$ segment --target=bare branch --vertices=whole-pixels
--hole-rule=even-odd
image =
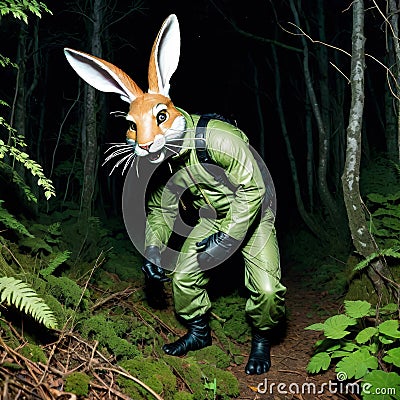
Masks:
[[[259,36],[248,32],[243,30],[244,29],[239,28],[235,21],[227,17],[225,13],[217,6],[213,0],[210,0],[211,3],[222,16],[233,28],[237,32],[243,36],[264,43],[275,45],[295,52],[302,53],[303,50],[283,43],[275,40]]]
[[[297,33],[286,30],[286,32],[295,36],[303,36],[310,40],[313,43],[320,44],[341,52],[345,54],[351,58],[351,54],[343,49],[318,40],[313,39],[312,37],[307,34],[298,26],[295,23],[289,22],[289,24],[297,28],[301,33]],[[395,83],[397,80],[390,68],[373,56],[371,54],[365,53],[365,56],[370,58],[385,69],[388,75],[390,75],[393,79]],[[396,99],[400,100],[400,97],[394,93],[392,89],[390,89],[392,94]],[[400,88],[398,84],[396,83],[397,88]],[[388,80],[388,84],[390,88],[390,84]]]

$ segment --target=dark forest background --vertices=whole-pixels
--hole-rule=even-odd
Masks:
[[[119,168],[109,177],[112,165],[102,165],[109,143],[125,142],[126,121],[109,113],[129,108],[117,95],[93,93],[71,68],[64,57],[63,48],[68,47],[95,55],[113,63],[130,75],[143,89],[147,91],[147,69],[151,46],[164,19],[173,12],[179,19],[182,40],[180,64],[172,79],[170,95],[175,105],[189,112],[216,112],[235,120],[264,159],[273,177],[277,195],[277,230],[281,249],[283,275],[299,274],[306,290],[322,289],[350,300],[363,300],[380,305],[398,301],[398,265],[400,236],[399,91],[400,52],[398,34],[398,2],[393,0],[344,1],[320,0],[253,1],[246,3],[228,0],[168,1],[89,0],[85,1],[47,1],[48,12],[33,0],[27,21],[20,18],[18,2],[6,2],[0,21],[1,48],[0,89],[1,108],[0,141],[0,275],[29,283],[38,294],[53,287],[51,295],[64,306],[69,295],[57,298],[54,279],[65,277],[82,287],[89,275],[91,284],[111,286],[110,275],[124,282],[139,282],[141,260],[127,237],[123,223],[121,198],[125,177]],[[362,3],[362,32],[365,48],[356,48],[358,22],[353,3]],[[358,57],[364,67],[362,81],[357,81],[354,61]],[[58,325],[67,323],[70,310],[57,313]],[[360,123],[355,132],[349,121],[356,117]],[[357,89],[362,108],[354,108]],[[13,12],[4,13],[8,3]]]
[[[255,2],[246,7],[234,1],[159,2],[155,1],[112,2],[104,1],[55,2],[48,5],[53,14],[44,13],[42,18],[31,16],[29,24],[4,16],[1,21],[2,35],[7,38],[2,45],[2,54],[17,64],[18,68],[2,68],[1,98],[10,105],[2,110],[5,118],[25,139],[27,153],[43,167],[46,175],[53,181],[57,195],[48,202],[40,202],[33,211],[63,210],[76,207],[87,216],[97,216],[103,219],[121,215],[121,193],[124,179],[118,171],[109,178],[110,166],[101,166],[109,142],[124,142],[126,122],[109,114],[113,111],[128,109],[118,96],[96,93],[95,104],[88,104],[87,87],[66,62],[62,48],[69,47],[94,54],[112,62],[128,73],[143,88],[147,88],[147,66],[152,43],[162,21],[171,13],[176,13],[181,25],[182,46],[180,63],[172,81],[171,97],[175,104],[190,112],[217,112],[234,119],[266,161],[275,183],[278,202],[277,232],[285,239],[303,224],[315,238],[331,245],[341,241],[348,251],[351,243],[343,199],[341,177],[344,170],[346,139],[351,93],[349,80],[351,59],[352,15],[350,4],[346,1],[284,2]],[[390,76],[395,60],[395,49],[391,44],[391,32],[384,18],[389,2],[366,4],[365,21],[366,50],[369,55],[365,72],[365,111],[363,117],[362,165],[367,166],[379,155],[398,162],[398,139],[395,98],[392,92],[396,90]],[[5,189],[2,196],[9,211],[18,213],[22,204],[16,201],[14,192]]]

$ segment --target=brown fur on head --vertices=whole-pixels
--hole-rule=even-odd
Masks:
[[[97,89],[104,92],[113,92],[119,94],[123,100],[130,102],[130,109],[126,116],[129,126],[126,137],[128,143],[133,149],[136,156],[143,157],[148,157],[151,162],[158,163],[165,159],[167,140],[176,140],[182,137],[185,127],[185,121],[183,116],[173,104],[169,97],[169,82],[178,65],[180,49],[180,40],[179,25],[175,15],[170,15],[164,22],[155,40],[151,53],[148,73],[149,89],[145,94],[134,81],[122,70],[110,63],[92,55],[68,48],[64,49],[67,59],[72,67],[82,79]]]

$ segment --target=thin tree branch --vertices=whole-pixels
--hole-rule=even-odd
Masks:
[[[340,48],[321,41],[313,39],[307,34],[298,26],[295,23],[289,22],[289,24],[294,26],[302,33],[297,33],[289,31],[290,30],[284,30],[288,33],[297,36],[304,36],[308,39],[313,43],[320,44],[331,48],[339,51],[345,54],[351,58],[351,54],[346,51],[345,50]],[[396,83],[398,81],[397,80],[395,76],[389,68],[375,57],[365,52],[365,56],[370,58],[385,69],[387,73],[387,74],[391,76]],[[391,90],[391,92],[396,99],[400,100],[400,97],[397,95]],[[400,89],[399,85],[395,85]]]
[[[225,13],[217,6],[213,0],[209,0],[210,2],[222,16],[233,28],[237,32],[243,36],[260,42],[275,45],[295,52],[302,53],[303,50],[283,43],[275,40],[259,36],[243,30],[243,29],[239,28],[235,21],[227,17]]]

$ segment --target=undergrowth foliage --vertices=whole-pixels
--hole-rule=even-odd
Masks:
[[[361,380],[363,388],[367,383],[368,393],[363,393],[363,398],[368,399],[371,393],[375,393],[376,388],[395,388],[393,396],[385,397],[396,399],[396,394],[400,393],[400,339],[398,306],[392,303],[378,309],[372,306],[368,301],[344,301],[345,309],[344,313],[330,317],[323,322],[310,325],[305,329],[323,332],[325,338],[316,343],[316,350],[307,367],[308,373],[317,373],[327,370],[334,364],[336,373],[347,380]]]
[[[364,389],[360,393],[364,399],[374,399],[381,389],[393,389],[380,398],[397,399],[400,392],[400,340],[399,321],[400,311],[397,302],[399,287],[397,283],[399,274],[400,242],[400,166],[383,158],[378,158],[362,174],[361,185],[371,232],[375,240],[377,250],[351,268],[349,293],[357,289],[360,283],[365,290],[365,281],[360,280],[367,267],[378,259],[388,265],[391,276],[383,276],[391,290],[390,294],[395,301],[381,306],[381,299],[377,299],[373,290],[361,292],[370,297],[370,302],[366,298],[353,301],[345,300],[343,313],[329,317],[323,322],[310,325],[305,329],[323,332],[324,338],[316,343],[315,352],[307,367],[307,371],[312,374],[319,373],[334,367],[339,380],[354,380]]]
[[[37,203],[37,199],[28,185],[15,169],[15,163],[19,163],[32,176],[37,177],[37,185],[43,189],[44,196],[48,200],[55,195],[55,190],[51,180],[45,176],[42,166],[32,159],[24,150],[27,146],[22,136],[0,115],[0,174],[12,180],[24,194],[27,200]],[[57,328],[57,323],[52,311],[38,295],[35,290],[22,280],[12,276],[0,276],[0,301],[14,306],[32,317],[49,328]],[[44,3],[33,0],[5,0],[0,3],[0,16],[11,14],[14,18],[28,23],[28,14],[32,13],[38,17],[44,12],[51,13]],[[4,200],[0,198],[0,224],[9,229],[29,238],[35,238],[30,231],[14,216],[4,207]],[[18,69],[18,65],[14,63],[7,57],[0,55],[0,67],[10,67]],[[0,252],[0,265],[3,275],[6,271],[14,274],[13,270],[4,259]],[[0,99],[0,107],[9,108],[8,104]],[[4,245],[4,241],[0,235],[0,244]]]
[[[38,296],[36,292],[23,281],[10,277],[0,277],[0,302],[13,305],[20,310],[31,316],[39,322],[44,324],[47,328],[57,328],[57,323],[54,314],[47,304]]]
[[[15,130],[1,118],[0,121],[0,125],[6,128],[9,132],[8,143],[1,139],[0,140],[0,164],[4,163],[5,156],[9,156],[8,158],[10,163],[18,162],[27,170],[32,174],[30,175],[38,177],[37,184],[43,188],[45,197],[48,201],[53,196],[55,196],[55,189],[50,179],[46,178],[42,168],[38,163],[31,159],[27,153],[21,150],[28,145],[24,141],[22,136],[17,136]],[[37,199],[27,185],[23,185],[21,188],[29,201],[37,202]],[[14,175],[18,173],[13,170]],[[21,177],[18,181],[23,181]]]
[[[0,5],[0,15],[4,16],[8,14],[12,14],[15,19],[19,19],[28,24],[28,12],[32,13],[38,17],[41,17],[42,13],[46,12],[51,14],[51,12],[44,3],[36,0],[3,0]]]

